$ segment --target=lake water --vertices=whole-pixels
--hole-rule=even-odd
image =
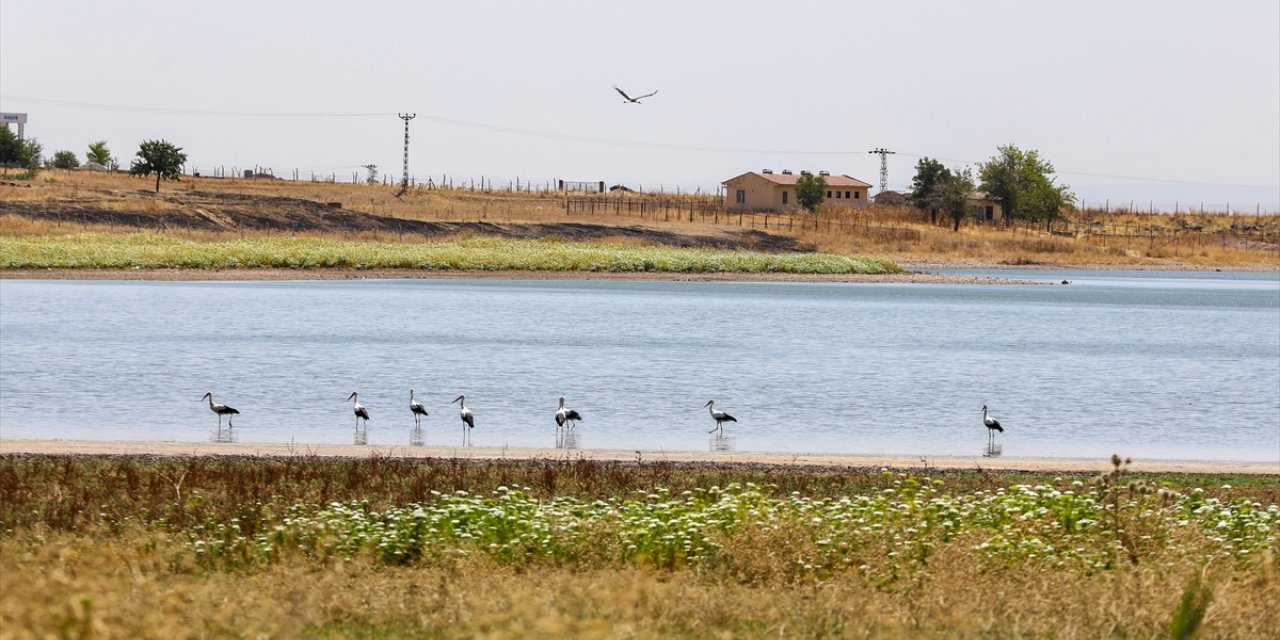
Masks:
[[[424,421],[427,444],[457,445],[462,437],[455,396],[464,394],[476,417],[474,446],[550,447],[557,443],[553,416],[561,393],[586,417],[576,430],[578,447],[692,452],[724,445],[742,452],[979,455],[987,442],[980,411],[985,402],[1007,430],[998,436],[1004,456],[1227,460],[1280,461],[1280,275],[1260,274],[1014,271],[1002,275],[1073,284],[999,285],[447,280],[232,282],[0,281],[0,434],[5,438],[208,441],[218,419],[199,398],[206,392],[239,409],[235,436],[242,442],[352,443],[354,419],[347,397],[355,389],[371,413],[369,445],[408,445],[413,421],[407,405],[410,387],[431,413]],[[714,424],[703,405],[710,399],[739,420],[726,426],[727,443],[707,435]]]

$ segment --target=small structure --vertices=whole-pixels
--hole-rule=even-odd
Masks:
[[[872,199],[875,204],[885,206],[910,206],[912,203],[909,196],[893,190],[887,190],[877,193]]]
[[[794,189],[801,175],[785,169],[778,173],[766,168],[760,172],[748,172],[722,182],[725,187],[724,198],[726,209],[733,211],[787,211],[799,208]],[[847,175],[832,175],[824,170],[817,173],[828,183],[822,204],[861,208],[869,204],[868,192],[870,184]]]
[[[574,181],[558,180],[558,189],[563,192],[605,193],[605,185],[604,181]]]
[[[17,135],[19,139],[25,139],[25,127],[28,115],[25,113],[12,113],[6,112],[0,114],[0,126],[8,127],[14,124],[17,130]]]
[[[77,168],[79,171],[94,172],[107,172],[111,170],[104,165],[94,162],[86,162]]]
[[[966,197],[966,205],[970,207],[974,217],[979,223],[988,222],[999,222],[1004,220],[1001,202],[991,198],[986,192],[970,192]]]

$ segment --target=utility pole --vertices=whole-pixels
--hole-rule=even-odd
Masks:
[[[880,179],[880,192],[883,192],[887,190],[888,177],[887,162],[887,155],[896,153],[881,147],[870,151],[867,153],[874,154],[879,154],[881,158]]]
[[[403,169],[401,189],[396,197],[402,196],[407,193],[409,182],[409,121],[415,118],[417,114],[410,114],[402,113],[397,116],[404,120],[404,144]]]

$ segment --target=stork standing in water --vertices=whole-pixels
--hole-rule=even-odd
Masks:
[[[469,443],[469,430],[474,428],[474,416],[471,410],[465,406],[465,395],[459,395],[453,402],[460,403],[460,418],[463,424],[464,447]]]
[[[415,429],[421,429],[421,418],[428,415],[428,412],[423,405],[414,399],[414,390],[411,388],[409,406],[415,420]]]
[[[715,400],[711,400],[704,406],[708,408],[711,416],[716,423],[716,428],[712,429],[709,433],[713,433],[719,430],[721,437],[723,434],[723,424],[727,422],[737,422],[736,418],[722,411],[714,409]]]
[[[367,423],[370,418],[370,415],[366,407],[359,402],[358,397],[358,392],[353,391],[347,400],[353,400],[354,402],[353,411],[355,415],[355,427],[356,431],[360,431],[360,420],[365,419],[365,429],[367,432]]]
[[[995,431],[1003,433],[1003,429],[999,421],[988,415],[988,407],[985,403],[982,408],[983,414],[983,422],[987,429],[989,434],[988,451],[991,451],[994,446]]]
[[[581,414],[576,410],[565,408],[565,396],[559,396],[559,407],[555,415],[555,420],[558,428],[563,427],[568,423],[568,429],[572,430],[576,426],[576,422],[582,420]]]
[[[219,419],[218,432],[220,436],[222,429],[221,420],[224,415],[228,416],[228,428],[233,428],[232,420],[234,415],[238,415],[240,412],[234,408],[224,404],[216,404],[213,399],[211,392],[206,392],[201,399],[208,399],[210,410],[217,414]]]

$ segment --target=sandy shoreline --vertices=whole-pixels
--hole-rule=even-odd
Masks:
[[[19,280],[114,280],[137,281],[287,281],[385,279],[456,279],[688,281],[799,282],[981,284],[1030,283],[1022,280],[924,273],[911,271],[897,274],[806,274],[784,273],[690,273],[654,272],[529,271],[521,270],[487,271],[447,271],[412,269],[356,269],[346,268],[300,269],[257,268],[249,269],[0,269],[0,279]]]
[[[743,464],[803,468],[844,469],[865,469],[886,468],[923,470],[930,469],[1089,473],[1105,472],[1111,469],[1109,460],[1023,457],[939,456],[933,457],[889,455],[777,454],[726,452],[721,453],[618,450],[573,450],[533,448],[367,446],[328,444],[155,442],[129,441],[16,440],[0,440],[0,454],[85,455],[236,456],[276,457],[301,456],[361,458],[368,457],[439,458],[481,460],[588,459],[600,461],[643,462],[662,461],[693,464]],[[1280,462],[1195,461],[1183,460],[1135,460],[1130,470],[1139,472],[1280,475]]]
[[[930,261],[903,263],[904,273],[887,274],[713,273],[549,271],[509,270],[493,271],[455,270],[322,268],[300,269],[276,268],[207,269],[0,269],[0,280],[111,280],[134,281],[288,281],[380,279],[485,279],[532,280],[695,281],[891,283],[958,284],[1043,284],[1043,282],[1018,278],[1017,273],[1025,272],[1030,276],[1037,270],[1240,272],[1275,272],[1272,268],[1256,266],[1242,267],[1220,267],[1180,264],[1150,265],[1094,264],[1047,264],[1014,266],[981,261]],[[1009,277],[984,277],[934,273],[930,270],[999,269],[1009,272]]]

